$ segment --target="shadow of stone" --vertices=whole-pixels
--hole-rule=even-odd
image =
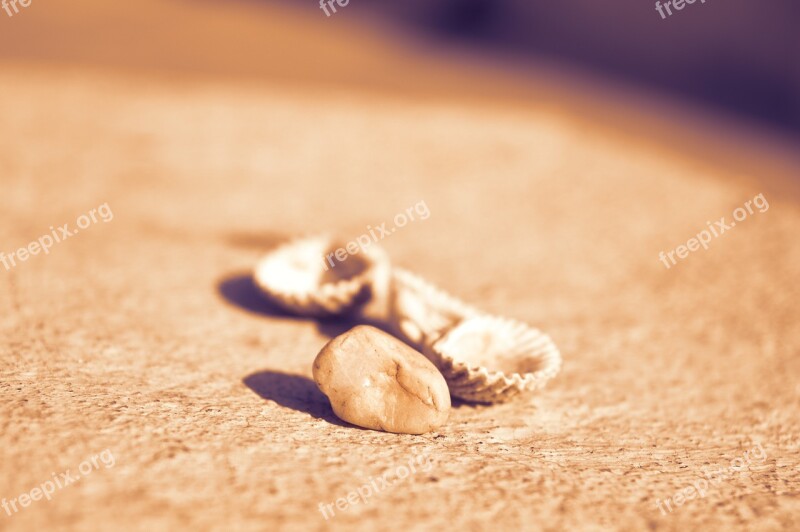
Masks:
[[[271,370],[265,370],[250,375],[243,379],[243,383],[264,399],[272,401],[284,407],[306,413],[317,419],[322,419],[332,424],[344,427],[358,428],[337,418],[331,409],[328,399],[317,387],[313,380],[303,376],[294,374],[289,374]]]

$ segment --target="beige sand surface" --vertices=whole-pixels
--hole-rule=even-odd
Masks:
[[[198,63],[198,72],[175,76],[146,67],[149,53],[179,15],[192,16],[183,3],[165,3],[151,36],[130,41],[109,30],[110,50],[46,47],[30,35],[71,42],[63,20],[73,20],[73,34],[92,34],[79,9],[35,1],[23,20],[3,21],[5,49],[0,74],[0,251],[7,253],[107,202],[114,221],[96,224],[9,271],[0,267],[0,498],[13,499],[108,448],[116,459],[113,468],[101,468],[10,517],[0,508],[0,530],[300,530],[725,529],[772,530],[800,528],[800,411],[798,303],[800,205],[796,191],[797,166],[743,144],[724,144],[726,136],[688,127],[665,143],[663,119],[644,110],[629,122],[592,125],[566,91],[546,102],[495,103],[485,94],[508,94],[502,83],[473,98],[452,98],[447,87],[468,86],[468,73],[442,67],[440,74],[376,44],[367,35],[341,36],[342,46],[366,49],[364,61],[330,54],[343,65],[385,81],[404,77],[424,93],[426,74],[436,78],[427,97],[364,87],[356,92],[332,78],[342,75],[294,77],[285,72],[219,72],[211,43],[201,30],[179,29],[175,38]],[[355,429],[338,422],[310,379],[312,360],[323,344],[346,325],[285,317],[256,298],[245,274],[267,248],[295,234],[332,229],[351,239],[423,200],[432,214],[382,241],[394,260],[486,310],[524,320],[545,329],[563,349],[564,371],[535,400],[492,407],[457,406],[443,431],[418,437]],[[242,35],[241,17],[255,28],[284,28],[286,44],[309,28],[297,14],[244,6],[226,17],[201,10],[210,34]],[[761,192],[770,210],[754,214],[668,271],[658,259],[659,252],[673,249]],[[759,442],[767,458],[665,516],[655,505],[696,481],[706,467],[726,467]],[[417,452],[430,458],[432,466],[325,520],[317,509],[412,459]],[[707,141],[686,149],[679,138]],[[136,2],[143,14],[154,5]],[[268,46],[254,36],[256,51]]]

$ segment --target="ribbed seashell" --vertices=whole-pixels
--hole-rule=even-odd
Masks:
[[[467,401],[487,403],[505,402],[515,396],[533,391],[542,387],[560,371],[561,357],[556,346],[547,335],[523,323],[514,320],[486,315],[466,318],[434,341],[423,345],[423,352],[440,370],[448,383],[452,395]]]
[[[266,297],[284,309],[303,316],[330,316],[347,314],[358,309],[362,311],[374,299],[372,290],[379,289],[388,290],[377,285],[388,285],[389,260],[384,251],[375,244],[361,249],[358,254],[350,255],[342,262],[334,261],[334,267],[325,258],[332,252],[341,246],[335,238],[325,235],[295,239],[276,248],[263,257],[255,268],[254,277],[255,284]]]
[[[466,318],[479,315],[477,310],[409,271],[395,267],[392,272],[391,298],[388,325],[392,332],[414,347],[421,351],[423,346],[433,342]]]

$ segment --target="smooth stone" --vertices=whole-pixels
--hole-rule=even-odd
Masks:
[[[360,427],[396,433],[421,434],[436,429],[447,421],[451,405],[449,389],[444,378],[437,368],[423,355],[394,337],[374,327],[360,325],[333,339],[324,346],[313,363],[313,375],[318,387],[330,400],[334,413],[343,420]]]

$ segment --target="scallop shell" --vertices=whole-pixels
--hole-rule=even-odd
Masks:
[[[447,381],[452,395],[470,402],[499,403],[542,387],[560,371],[561,357],[556,346],[548,336],[524,323],[483,313],[407,270],[392,267],[386,253],[374,243],[332,267],[325,259],[333,250],[344,246],[329,235],[295,239],[273,250],[258,263],[254,275],[255,283],[264,295],[283,308],[303,316],[326,316],[351,314],[361,321],[386,326],[396,335],[425,354],[439,369]]]
[[[360,249],[360,253],[348,256],[343,262],[334,261],[334,267],[325,258],[340,246],[339,241],[327,235],[322,235],[295,239],[271,251],[257,264],[254,274],[255,284],[266,297],[288,311],[305,316],[330,316],[346,314],[366,305],[373,297],[373,290],[380,278],[387,278],[382,284],[388,284],[389,261],[384,251],[376,244]]]
[[[515,396],[533,391],[542,387],[560,371],[561,355],[549,336],[519,321],[487,315],[466,318],[436,340],[423,346],[423,352],[441,371],[448,383],[452,395],[467,401],[489,403],[505,402]]]
[[[392,287],[390,309],[388,320],[390,330],[405,341],[419,350],[425,345],[433,342],[466,318],[479,315],[477,310],[409,271],[395,267],[392,273]]]

